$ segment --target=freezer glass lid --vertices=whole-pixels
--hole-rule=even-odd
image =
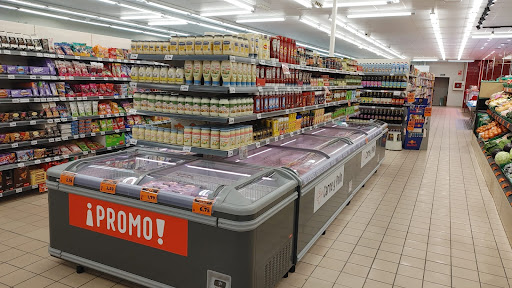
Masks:
[[[379,129],[377,127],[371,124],[367,123],[353,122],[349,122],[337,121],[336,120],[335,125],[331,125],[328,127],[339,127],[351,129],[358,129],[363,131],[367,133],[375,129]]]
[[[99,178],[117,180],[129,184],[135,184],[140,177],[149,172],[166,167],[175,167],[190,160],[180,155],[176,155],[159,153],[155,153],[144,151],[135,150],[131,151],[126,151],[109,155],[102,156],[101,158],[88,161],[86,159],[81,161],[73,170],[77,173],[83,175],[91,176]]]
[[[173,193],[194,197],[207,197],[215,192],[222,186],[231,186],[264,170],[266,168],[250,167],[242,167],[228,163],[216,162],[204,160],[197,160],[178,166],[170,166],[148,174],[137,184],[140,186],[160,189],[160,193],[164,192]]]
[[[275,145],[278,145],[282,147],[289,147],[316,150],[322,151],[330,156],[336,154],[344,147],[348,145],[343,142],[335,135],[315,135],[312,133],[306,134],[298,135],[289,139],[285,139],[275,143]],[[338,129],[332,129],[335,130],[340,130]]]
[[[226,160],[230,161],[263,166],[276,168],[281,167],[286,167],[296,171],[299,175],[303,175],[320,166],[319,164],[328,158],[318,153],[291,149],[281,146],[270,146],[268,145],[257,149],[249,151],[249,156],[245,159],[241,160],[236,157],[231,157]]]

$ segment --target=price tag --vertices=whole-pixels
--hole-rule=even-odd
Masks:
[[[260,59],[262,60],[259,60],[259,63],[262,65],[266,65],[266,61],[264,59]]]
[[[230,157],[234,155],[234,151],[232,150],[227,151],[228,153],[227,152],[228,157]]]
[[[43,57],[43,53],[36,53],[36,57]]]
[[[45,162],[51,162],[51,158],[45,158],[45,160],[44,158]]]
[[[105,115],[99,115],[100,118],[105,118]]]
[[[432,112],[432,108],[430,107],[426,107],[425,109],[424,116],[426,117],[430,117]]]
[[[59,123],[62,121],[58,118],[57,118],[55,119],[54,120],[55,123]]]
[[[49,143],[51,143],[55,142],[55,138],[50,138],[48,139]]]
[[[49,119],[48,118],[47,123],[53,123],[54,122],[53,119]]]
[[[189,91],[189,85],[181,85],[180,87],[180,91],[184,91],[185,92]]]
[[[14,79],[17,77],[14,75],[8,75],[8,79]]]
[[[104,81],[108,81],[110,79],[108,77],[104,77],[103,79]]]
[[[110,62],[114,62],[115,59],[111,58],[108,58],[109,63]]]
[[[284,139],[284,135],[280,135],[280,140],[283,140]]]
[[[91,80],[96,80],[96,77],[90,77]]]
[[[59,161],[61,159],[60,156],[56,156],[52,159],[55,161]]]
[[[10,125],[10,127],[14,127],[18,124],[15,122],[11,122]]]
[[[262,117],[260,113],[256,114],[257,119],[261,119]]]
[[[113,80],[118,81],[120,79],[117,77],[113,77]]]
[[[274,89],[274,91],[277,91],[275,92],[279,91],[279,87],[275,86]]]
[[[92,132],[91,131],[90,136],[94,137],[95,135],[96,137],[96,133]]]
[[[69,155],[65,154],[66,155],[62,155],[62,156],[64,159],[68,159],[69,157]]]
[[[234,87],[229,87],[229,93],[232,93],[230,94],[235,93],[236,93],[236,88]]]
[[[34,97],[33,102],[41,102],[42,101],[42,97],[41,99],[39,98],[35,98]]]
[[[105,179],[101,181],[100,188],[100,192],[111,194],[115,194],[116,192],[116,187],[118,182],[117,180]]]
[[[38,77],[34,75],[30,75],[30,79],[32,80],[36,80],[37,78]]]
[[[210,216],[212,215],[212,207],[214,203],[214,200],[211,200],[202,198],[198,198],[196,197],[193,202],[192,208],[192,212],[195,213]]]
[[[270,139],[266,139],[266,141],[265,139],[266,145],[270,144]]]
[[[55,141],[58,142],[62,141],[62,138],[61,137],[57,137],[56,136]]]
[[[63,141],[66,141],[70,138],[67,136],[63,136],[61,137]]]
[[[97,57],[97,61],[103,61],[103,58],[99,57]]]
[[[120,133],[120,130],[119,129],[115,129],[115,133]]]
[[[393,94],[395,96],[400,96],[401,94],[401,92],[399,91],[394,91]]]
[[[187,152],[191,152],[191,148],[193,147],[187,146],[183,146],[183,147],[182,151]]]
[[[11,53],[11,51],[7,50],[2,51],[4,52],[4,54],[10,55]]]
[[[12,143],[11,146],[11,148],[15,148],[19,147],[19,144],[17,143]]]
[[[256,142],[255,144],[256,148],[260,148],[261,147],[261,143],[260,142]]]
[[[78,117],[72,117],[72,119],[73,121],[77,121],[78,119]]]
[[[79,135],[73,135],[73,137],[74,139],[78,139],[79,137]]]
[[[88,155],[89,153],[89,151],[83,151],[82,154],[84,155]]]
[[[414,129],[414,123],[413,121],[409,121],[408,123],[407,130],[409,131],[413,131]]]
[[[302,107],[302,111],[306,111],[306,108],[304,107]]]
[[[112,150],[112,147],[107,147],[108,152],[109,151]]]
[[[290,136],[294,136],[294,132],[290,132]]]
[[[25,163],[18,163],[17,166],[20,167],[20,168],[25,166]]]
[[[252,59],[250,60],[251,64],[256,64],[256,59]]]
[[[66,171],[65,171],[61,173],[59,182],[62,184],[73,186],[74,184],[74,180],[76,175],[77,174],[72,172]]]
[[[279,137],[277,136],[275,137],[274,138],[275,143],[276,142],[279,141]]]
[[[145,202],[154,203],[158,203],[158,197],[159,189],[146,187],[143,187],[140,192],[140,200]]]
[[[34,164],[36,164],[36,165],[41,163],[41,160],[36,160],[35,159]]]
[[[285,112],[286,114],[290,114],[291,113],[290,109],[286,109]]]
[[[132,60],[138,59],[138,54],[130,54],[130,59],[134,59]]]
[[[15,193],[21,193],[23,191],[22,188],[17,188],[16,190],[15,188]]]
[[[66,77],[64,76],[59,76],[58,78],[61,80],[66,80]]]
[[[38,143],[38,141],[37,140],[33,140],[32,142],[31,140],[31,145],[37,145]]]
[[[86,135],[84,134],[80,134],[80,138],[85,138]]]
[[[100,101],[101,100],[104,99],[104,96],[99,96]]]

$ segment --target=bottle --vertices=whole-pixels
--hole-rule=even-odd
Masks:
[[[196,59],[193,63],[193,73],[194,85],[201,85],[203,74],[203,61],[197,60]]]
[[[185,96],[184,113],[185,114],[193,114],[193,97],[191,96],[187,96],[186,98]]]
[[[215,149],[219,149],[220,147],[220,129],[218,128],[211,128],[210,137],[210,148]]]
[[[184,143],[184,131],[180,129],[180,130],[177,131],[176,144],[179,145],[183,145]]]
[[[209,107],[209,116],[219,116],[219,99],[215,98],[211,98],[210,100]]]
[[[153,72],[153,68],[152,66],[148,66],[147,68],[146,66],[145,75],[145,82],[152,82]]]
[[[232,63],[228,60],[224,60],[226,61],[222,61],[220,69],[221,71],[222,79],[223,83],[222,86],[229,86],[233,83],[232,78]],[[212,76],[214,83],[214,87],[215,85],[215,80],[213,72],[213,62],[215,62],[216,61],[212,61]]]
[[[133,98],[133,105],[134,109],[140,110],[141,108],[141,93],[134,93]]]
[[[147,111],[155,111],[155,106],[156,98],[155,94],[149,94],[147,98]]]
[[[145,127],[144,134],[144,140],[151,141],[151,127]]]
[[[177,78],[176,80],[177,71],[175,67],[171,67],[168,69],[167,82],[167,83],[172,84],[176,84]]]
[[[178,97],[175,95],[171,95],[170,98],[168,106],[168,112],[171,113],[176,114],[178,110]]]
[[[230,113],[230,103],[228,99],[224,98],[219,100],[219,104],[218,115],[220,117],[229,117]]]
[[[184,68],[177,68],[176,70],[175,83],[173,84],[180,85],[181,85],[185,83],[185,73]]]
[[[157,137],[158,131],[157,127],[151,127],[150,137],[150,141],[155,142],[157,142]]]
[[[145,70],[146,72],[146,68],[145,66],[141,66],[140,68],[139,66],[138,73],[138,81],[141,82],[146,82],[146,75]]]
[[[186,146],[192,146],[192,132],[193,130],[191,126],[185,126],[183,133],[183,145]]]
[[[193,115],[201,115],[201,98],[199,97],[193,97],[193,101],[192,112]]]
[[[164,143],[164,128],[158,128],[157,131],[157,135],[156,142],[163,143]]]
[[[143,140],[140,138],[139,131],[140,133],[139,125],[133,125],[132,130],[132,136],[134,139],[138,139]]]
[[[201,147],[201,128],[196,126],[192,128],[192,146],[195,147]]]
[[[164,128],[164,136],[163,143],[169,144],[171,143],[170,138],[171,140],[171,129],[169,128]]]
[[[154,109],[155,109],[154,111],[158,112],[162,112],[162,104],[163,96],[161,95],[156,95],[155,98],[155,104]]]
[[[204,97],[201,99],[201,103],[200,114],[206,116],[210,116],[210,98]]]
[[[229,117],[234,117],[238,116],[238,102],[236,98],[230,98],[228,102],[229,102]]]
[[[221,62],[219,61],[211,61],[211,68],[210,72],[212,80],[212,86],[220,86],[221,72]]]
[[[167,67],[161,67],[160,70],[159,83],[167,83],[168,81],[168,72],[169,68]]]
[[[210,148],[210,143],[211,137],[210,132],[210,128],[208,128],[204,127],[206,128],[201,128],[201,147],[204,148]]]
[[[168,95],[166,95],[162,97],[162,112],[170,113],[170,108],[171,104],[170,101],[171,97]]]
[[[173,144],[177,144],[177,130],[175,129],[171,129],[170,136],[170,142],[168,143]]]
[[[211,61],[209,61],[205,60],[204,62],[203,60],[203,71],[204,85],[207,86],[211,86],[211,81],[212,77],[211,72]]]
[[[185,105],[186,105],[185,101],[185,97],[181,95],[180,94],[178,98],[177,96],[177,104],[176,109],[177,107],[177,113],[180,114],[186,114],[185,111]]]
[[[230,133],[231,131],[227,128],[222,128],[220,129],[219,138],[219,148],[222,150],[230,150],[230,138],[231,134]]]
[[[152,82],[155,83],[160,83],[160,66],[155,66],[153,69]]]
[[[138,66],[134,66],[134,68],[133,66],[130,72],[131,81],[139,81],[139,68]]]
[[[143,93],[140,97],[141,97],[141,108],[139,109],[146,110],[147,112],[148,108],[148,95]]]
[[[185,84],[188,85],[192,85],[193,83],[193,61],[189,60],[186,60],[185,63],[184,67],[185,79]]]

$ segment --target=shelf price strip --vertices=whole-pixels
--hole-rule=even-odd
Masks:
[[[154,203],[158,203],[157,197],[159,192],[159,189],[155,188],[143,187],[140,192],[140,200],[145,202]]]
[[[115,194],[116,192],[116,187],[119,181],[115,180],[107,179],[103,179],[100,185],[100,192],[111,194]]]

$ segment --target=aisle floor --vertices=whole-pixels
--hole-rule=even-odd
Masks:
[[[388,152],[382,166],[353,199],[297,266],[297,270],[279,283],[278,288],[402,287],[406,288],[463,287],[508,287],[512,280],[512,251],[470,144],[472,140],[471,132],[465,128],[465,116],[457,108],[434,108],[429,150],[425,151],[412,151]],[[48,256],[48,207],[46,194],[26,194],[0,200],[0,288],[11,287],[50,287],[54,288],[69,287],[141,287],[114,277],[90,270],[81,274],[75,274],[74,264]]]

